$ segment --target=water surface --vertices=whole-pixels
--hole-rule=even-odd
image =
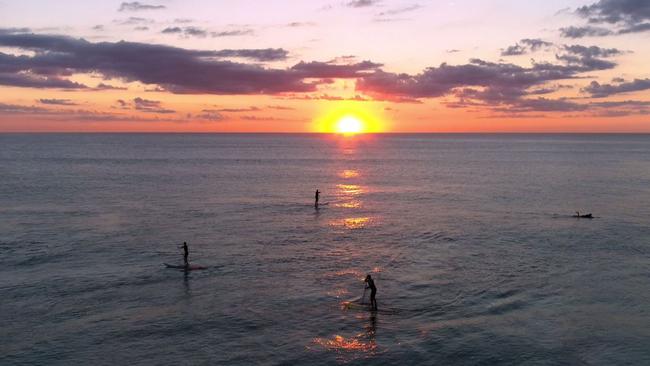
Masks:
[[[312,135],[117,135],[99,134],[5,135],[0,135],[0,364],[177,364],[278,365],[360,364],[519,365],[650,365],[650,135],[387,135],[346,138]],[[379,307],[390,311],[375,313],[341,310],[340,301],[361,295],[366,272],[376,278]],[[162,264],[182,262],[181,242],[189,242],[191,262],[210,268],[188,273],[164,268]],[[315,211],[312,197],[318,187],[327,205]],[[593,221],[569,217],[575,210],[594,213]]]

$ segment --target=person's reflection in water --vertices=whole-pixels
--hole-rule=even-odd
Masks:
[[[185,295],[190,295],[189,275],[190,270],[185,269],[184,271],[183,284]]]
[[[370,315],[370,319],[369,317],[370,323],[366,326],[365,331],[366,329],[366,335],[368,339],[370,344],[374,345],[375,343],[376,328],[377,322],[377,313],[375,312],[371,312]]]

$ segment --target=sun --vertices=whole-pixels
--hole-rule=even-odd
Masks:
[[[323,133],[332,133],[350,137],[356,135],[381,133],[387,130],[387,124],[383,114],[384,108],[369,102],[345,101],[341,101],[333,104],[323,104],[317,105],[321,110],[313,120],[313,131]]]
[[[336,132],[347,135],[354,134],[358,134],[363,132],[365,127],[363,122],[359,119],[353,116],[343,116],[336,124]]]

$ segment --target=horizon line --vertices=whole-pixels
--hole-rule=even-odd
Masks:
[[[247,135],[330,135],[346,137],[351,137],[369,135],[479,135],[547,135],[551,134],[556,135],[604,135],[608,134],[629,135],[650,135],[650,131],[643,132],[620,131],[604,132],[600,131],[588,132],[545,131],[519,132],[496,132],[492,131],[462,132],[374,132],[349,135],[333,132],[244,132],[212,131],[189,131],[185,132],[173,131],[0,131],[0,135],[35,134],[33,135],[44,134],[42,135],[51,134],[149,134],[153,135],[174,134],[198,134]]]

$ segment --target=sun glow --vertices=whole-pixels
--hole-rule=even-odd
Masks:
[[[333,106],[328,104],[318,115],[314,121],[314,130],[319,132],[330,133],[335,133],[348,136],[369,133],[385,132],[387,128],[386,122],[383,114],[383,107],[374,105],[369,102],[362,104],[358,102],[342,101]]]
[[[363,132],[365,127],[362,121],[357,118],[353,116],[345,116],[338,121],[336,125],[336,132],[343,134],[357,134]]]

